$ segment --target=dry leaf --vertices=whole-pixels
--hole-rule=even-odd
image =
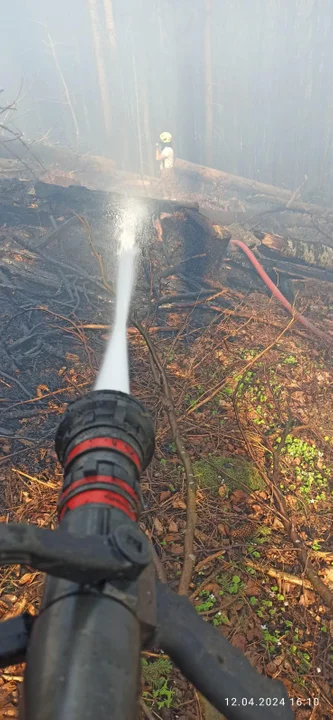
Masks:
[[[265,665],[265,669],[268,674],[271,675],[272,675],[277,671],[278,667],[273,659],[272,661]]]
[[[254,642],[252,641],[256,639],[258,640],[262,640],[262,633],[261,629],[255,627],[247,631],[247,633],[246,637],[249,642]]]
[[[239,502],[243,502],[248,500],[248,496],[247,495],[244,491],[240,489],[236,489],[232,494],[231,497],[232,502],[234,503],[234,502],[238,503]]]
[[[170,550],[172,554],[178,555],[183,553],[183,546],[175,543],[170,546]]]
[[[182,499],[178,498],[177,498],[173,501],[172,506],[175,509],[179,509],[186,510],[186,504]]]
[[[41,397],[43,396],[43,390],[44,392],[48,392],[50,391],[48,386],[44,384],[39,384],[36,390],[36,396],[40,398]]]
[[[217,583],[211,582],[213,583],[209,583],[206,585],[204,585],[204,590],[218,596],[221,588],[220,587]]]
[[[1,598],[2,601],[8,605],[8,604],[12,604],[16,602],[17,600],[17,596],[13,594],[8,594],[10,593],[3,595]]]
[[[279,518],[275,517],[274,518],[272,524],[272,528],[275,530],[284,530],[284,528],[283,524]]]
[[[220,534],[224,536],[227,536],[227,531],[226,526],[222,524],[218,524],[217,528]]]
[[[171,492],[169,491],[162,491],[160,494],[159,499],[159,503],[162,503],[169,499],[171,496]]]
[[[173,543],[177,540],[181,540],[181,535],[179,534],[174,533],[170,533],[164,536],[164,541],[167,543]]]
[[[15,604],[11,610],[6,613],[5,612],[4,619],[7,619],[6,620],[21,614],[25,609],[27,604],[27,601],[25,597],[23,597]]]
[[[201,531],[197,529],[196,529],[194,533],[195,538],[203,542],[209,542],[211,539],[206,534]]]
[[[157,535],[161,535],[164,533],[164,529],[162,524],[158,518],[155,518],[154,521],[154,528],[156,531]]]
[[[33,581],[37,574],[36,572],[32,573],[25,573],[19,580],[19,585],[24,585],[32,581]]]
[[[299,600],[299,604],[305,607],[307,607],[311,605],[316,601],[316,597],[314,593],[304,588],[302,595],[301,595]]]
[[[177,523],[172,520],[171,520],[169,524],[169,525],[168,529],[170,533],[178,533],[178,527]]]
[[[30,603],[27,608],[27,612],[31,613],[29,614],[35,616],[39,613],[38,612],[34,606],[34,605]]]
[[[259,596],[261,591],[260,585],[252,579],[249,579],[246,583],[245,587],[245,591],[246,595],[251,596]]]
[[[234,647],[239,649],[243,652],[245,651],[246,643],[246,638],[244,634],[240,633],[236,634],[232,637],[231,643]]]
[[[226,496],[227,492],[227,488],[225,484],[221,484],[218,490],[218,494],[223,500]]]

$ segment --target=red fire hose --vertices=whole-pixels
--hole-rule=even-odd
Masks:
[[[253,253],[243,241],[235,239],[231,240],[231,244],[240,248],[245,253],[257,272],[271,292],[297,321],[301,323],[304,327],[318,337],[326,342],[332,342],[332,340],[323,332],[302,315],[293,309],[291,305],[281,292],[271,280]]]

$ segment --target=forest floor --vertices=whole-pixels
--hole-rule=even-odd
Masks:
[[[184,537],[189,521],[186,475],[176,444],[180,436],[192,463],[197,484],[195,496],[197,517],[194,538],[194,564],[188,595],[198,613],[242,651],[259,671],[284,682],[293,701],[297,720],[327,720],[332,717],[333,629],[332,611],[322,597],[320,581],[333,593],[332,468],[333,464],[333,433],[332,402],[333,372],[331,351],[307,334],[279,305],[257,290],[241,293],[221,284],[219,291],[228,302],[223,308],[209,298],[172,305],[146,319],[145,328],[169,326],[169,332],[150,331],[150,340],[163,368],[171,394],[179,437],[171,431],[165,400],[165,391],[152,369],[152,357],[144,338],[130,327],[131,392],[143,402],[154,416],[156,431],[155,458],[141,480],[145,506],[140,522],[153,544],[171,587],[177,589],[184,567]],[[102,354],[108,320],[106,298],[92,300],[82,279],[75,286],[82,302],[78,306],[75,295],[60,307],[37,299],[25,306],[26,325],[21,327],[22,313],[7,291],[3,297],[1,342],[17,365],[15,372],[0,373],[1,522],[27,522],[54,529],[57,522],[56,506],[63,475],[54,450],[54,432],[67,403],[93,384]],[[197,694],[161,652],[143,652],[142,716],[165,719],[212,718]],[[0,612],[3,620],[25,611],[37,614],[43,585],[43,575],[17,565],[0,572]],[[23,667],[13,667],[0,672],[0,718],[16,717]],[[326,318],[333,305],[333,287],[314,282],[303,289],[303,308],[311,319]],[[287,522],[296,529],[319,584],[310,583]],[[29,369],[31,345],[23,350],[22,337],[30,338],[39,331],[42,344],[34,351],[33,372]],[[89,257],[97,277],[101,268],[86,238],[80,248],[80,262]],[[162,268],[160,246],[156,240],[151,247],[150,265],[155,273]],[[146,290],[140,277],[134,307],[144,299]],[[173,279],[164,280],[163,293],[174,292]],[[2,243],[11,242],[9,229],[2,230]],[[16,260],[28,258],[16,246]],[[15,229],[15,237],[27,238],[23,230]]]

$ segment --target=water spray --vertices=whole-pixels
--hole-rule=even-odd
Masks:
[[[143,214],[142,207],[133,205],[126,210],[123,218],[118,250],[118,267],[115,318],[112,332],[106,350],[104,360],[95,385],[95,390],[108,389],[117,390],[129,394],[130,390],[128,356],[126,328],[132,294],[135,281],[136,264],[138,252],[136,241],[138,226],[142,220]]]

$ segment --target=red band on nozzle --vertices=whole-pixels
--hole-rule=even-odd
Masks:
[[[117,438],[99,437],[85,440],[77,444],[68,454],[65,461],[65,467],[66,469],[69,463],[82,453],[87,451],[106,448],[111,449],[124,455],[133,461],[140,473],[141,465],[140,458],[130,445],[126,442]]]

